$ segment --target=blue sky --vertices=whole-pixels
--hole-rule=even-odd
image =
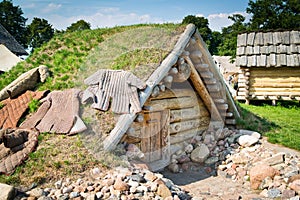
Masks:
[[[209,20],[210,28],[213,30],[221,31],[221,28],[230,25],[231,21],[227,19],[228,16],[237,13],[241,14],[249,18],[249,16],[245,11],[248,4],[248,0],[162,0],[13,0],[13,5],[19,5],[24,13],[24,17],[28,18],[28,23],[30,23],[33,17],[44,18],[57,29],[66,29],[70,24],[82,19],[90,23],[93,29],[94,28],[112,27],[118,25],[126,25],[142,23],[150,23],[181,22],[185,16],[190,15],[203,16]]]

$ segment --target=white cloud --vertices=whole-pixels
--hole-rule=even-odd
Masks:
[[[135,13],[123,13],[118,11],[120,10],[116,8],[109,10],[112,12],[107,12],[108,10],[103,11],[103,9],[91,15],[79,15],[70,17],[66,17],[59,15],[51,15],[47,17],[48,21],[57,29],[65,29],[73,23],[77,21],[82,19],[91,24],[91,28],[108,27],[112,27],[120,25],[127,25],[143,23],[163,23],[163,20],[162,20],[158,18],[152,18],[149,14],[139,15]]]
[[[40,11],[43,13],[48,13],[53,12],[59,10],[62,6],[62,4],[57,4],[51,3],[49,4],[44,8]]]
[[[226,27],[232,25],[233,23],[233,21],[229,19],[228,20],[228,16],[232,16],[234,14],[240,14],[247,18],[246,19],[245,22],[248,22],[250,15],[245,12],[236,12],[232,13],[224,13],[212,14],[208,15],[207,20],[208,18],[209,23],[209,27],[214,31],[221,31],[222,29],[222,27]]]

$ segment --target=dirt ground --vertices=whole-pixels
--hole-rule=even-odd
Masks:
[[[215,167],[210,167],[194,164],[194,166],[185,171],[181,173],[171,173],[168,169],[161,172],[165,177],[171,179],[174,183],[178,185],[185,190],[189,192],[190,195],[194,197],[193,199],[198,200],[261,200],[266,199],[259,195],[260,191],[251,190],[249,181],[246,185],[242,185],[241,183],[235,182],[230,179],[217,174]],[[290,153],[295,155],[300,156],[300,152],[292,149],[269,143],[268,143],[265,138],[261,140],[263,146],[277,153],[282,152]]]

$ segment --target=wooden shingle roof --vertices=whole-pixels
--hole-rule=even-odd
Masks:
[[[10,51],[17,55],[26,55],[28,54],[25,50],[15,39],[0,23],[0,44],[2,44],[6,46]]]
[[[236,62],[237,66],[244,67],[300,67],[300,31],[285,31],[281,32],[257,32],[245,33],[238,35],[237,42]]]

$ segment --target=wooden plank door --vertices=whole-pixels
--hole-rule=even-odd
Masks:
[[[151,170],[156,171],[161,169],[167,166],[170,162],[170,149],[168,125],[169,125],[169,110],[164,110],[166,111],[162,111],[145,113],[143,125],[141,133],[141,150],[145,156],[143,161],[148,163]]]

